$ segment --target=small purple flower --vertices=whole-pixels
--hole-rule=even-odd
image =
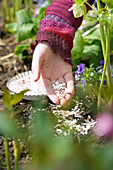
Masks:
[[[99,62],[101,64],[99,65],[103,67],[104,65],[104,60],[102,60]]]
[[[81,64],[77,66],[78,70],[74,73],[76,73],[76,77],[77,79],[81,76],[79,75],[84,72],[84,68],[85,64]]]
[[[96,120],[97,122],[93,129],[93,130],[97,137],[98,135],[99,138],[112,139],[113,137],[113,117],[109,112],[105,112],[101,114],[96,117]]]
[[[78,71],[80,74],[84,72],[84,68],[85,64],[80,64],[78,67],[77,65]]]

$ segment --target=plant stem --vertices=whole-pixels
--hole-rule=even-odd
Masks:
[[[110,63],[110,31],[108,23],[107,22],[105,26],[106,32],[106,56],[108,61],[107,62],[107,84],[109,88],[111,88],[112,80],[111,74]]]
[[[97,105],[99,109],[100,107],[101,96],[103,84],[104,83],[105,73],[107,65],[107,57],[105,60],[102,76],[102,79],[100,85],[98,97],[98,104]]]
[[[5,154],[6,160],[7,170],[11,170],[10,160],[9,153],[9,149],[7,137],[5,137],[4,142]]]
[[[19,0],[19,9],[23,8],[22,7],[22,0]]]
[[[8,6],[8,0],[4,0],[4,4],[6,16],[6,21],[9,22],[10,22],[10,10]]]
[[[98,17],[98,14],[96,10],[87,2],[85,2],[97,15]]]
[[[11,1],[13,2],[13,18],[15,18],[15,10],[16,12],[15,6],[16,2],[15,4],[15,0]]]
[[[31,16],[32,14],[33,2],[32,0],[29,0],[29,9]]]
[[[104,59],[105,61],[103,70],[102,79],[100,85],[98,97],[98,102],[97,105],[99,109],[100,106],[101,94],[104,81],[106,66],[107,66],[106,51],[105,37],[104,32],[104,28],[101,22],[99,22],[100,26],[100,34],[101,40],[102,48]],[[101,10],[100,1],[101,0],[97,0],[97,6],[99,12]]]
[[[104,81],[105,73],[107,69],[107,87],[110,88],[111,88],[112,79],[111,75],[110,66],[110,33],[109,26],[106,22],[105,29],[106,27],[106,54],[104,66],[102,76],[102,78],[99,91],[98,100],[98,107],[100,107],[101,94]]]
[[[19,153],[19,149],[18,142],[15,138],[13,146],[14,147],[14,151],[15,163],[15,170],[18,170],[18,163]]]
[[[24,0],[25,9],[26,8],[28,7],[28,0]]]

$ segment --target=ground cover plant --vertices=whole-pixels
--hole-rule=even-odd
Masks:
[[[16,169],[28,170],[32,169],[35,170],[39,169],[43,170],[64,169],[77,169],[84,170],[86,169],[111,170],[113,166],[113,159],[112,155],[113,151],[113,115],[112,98],[113,94],[112,89],[112,66],[110,60],[110,55],[112,51],[112,47],[110,44],[110,40],[112,43],[112,1],[106,1],[106,6],[100,9],[100,0],[97,1],[98,10],[93,9],[97,16],[96,19],[96,24],[99,20],[100,28],[96,28],[87,35],[83,37],[83,33],[92,29],[92,26],[83,31],[79,30],[75,35],[74,46],[72,53],[73,60],[76,64],[74,68],[73,67],[75,82],[75,94],[71,102],[66,107],[56,106],[51,103],[47,97],[30,103],[29,109],[27,109],[25,114],[25,108],[24,109],[20,103],[26,90],[20,93],[12,96],[7,88],[3,88],[2,91],[4,92],[3,99],[3,109],[0,110],[0,134],[3,138],[5,151],[5,162],[6,166],[2,166],[4,162],[0,161],[0,169],[9,169],[7,170]],[[17,40],[20,44],[15,48],[15,54],[20,56],[20,60],[27,56],[23,57],[24,53],[28,50],[32,41],[35,37],[35,35],[38,29],[38,22],[45,16],[40,14],[47,8],[41,8],[38,16],[35,20],[30,15],[27,9],[20,10],[16,14],[16,23],[9,23],[6,27],[8,31],[16,33]],[[86,0],[76,1],[72,8],[74,12],[75,17],[86,16],[86,9],[84,3],[88,4]],[[90,125],[84,127],[84,124],[89,123],[94,120],[96,123],[91,129]],[[12,153],[10,150],[9,143],[11,140],[13,148]],[[13,155],[13,166],[11,160],[11,155]],[[20,162],[23,157],[25,158],[21,164]],[[95,17],[91,22],[95,23]],[[30,41],[27,45],[25,41]],[[25,32],[23,28],[27,28]],[[32,40],[28,38],[32,36]],[[83,127],[84,131],[80,131]],[[76,44],[78,41],[78,47]],[[98,60],[94,59],[98,57]],[[22,103],[25,103],[24,99]],[[24,118],[22,114],[26,116]],[[28,21],[26,25],[26,20]]]

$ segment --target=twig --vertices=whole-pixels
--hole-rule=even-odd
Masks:
[[[97,28],[99,28],[100,25],[98,24],[96,25],[82,34],[83,38],[84,37],[86,36]]]
[[[0,61],[4,60],[13,56],[14,54],[15,53],[11,53],[7,55],[0,58]]]

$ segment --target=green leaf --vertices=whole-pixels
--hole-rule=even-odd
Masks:
[[[28,11],[29,10],[23,9],[21,11],[20,9],[17,13],[16,11],[16,15],[18,26],[21,26],[26,23],[33,23],[32,19]]]
[[[94,39],[92,40],[96,39],[94,40],[100,40],[100,28],[95,29],[93,32],[92,32],[83,38],[86,39]]]
[[[15,54],[18,55],[22,53],[23,53],[24,50],[28,50],[30,47],[30,43],[26,43],[28,44],[21,44],[17,46],[16,47],[14,51]]]
[[[113,8],[113,0],[102,0],[102,2],[104,2],[109,8]]]
[[[85,0],[81,0],[77,1],[79,0],[75,0],[73,1],[77,4],[75,5],[80,5],[84,3],[86,0],[84,1]]]
[[[89,58],[87,57],[90,57],[90,64],[93,63],[94,63],[94,66],[98,65],[100,60],[101,60],[102,56],[102,53],[101,46],[94,44],[90,45],[88,45],[84,46],[84,50],[82,56],[81,54],[81,58],[85,60]]]
[[[112,29],[113,29],[113,14],[109,14],[110,19],[107,21]],[[113,11],[112,10],[112,12],[113,12]]]
[[[11,99],[11,105],[14,105],[18,103],[23,99],[24,95],[24,93],[25,93],[30,90],[25,90],[21,92],[14,95]]]
[[[11,95],[8,89],[4,87],[3,90],[4,94],[3,99],[4,106],[10,110],[12,109],[11,102]]]
[[[38,29],[37,27],[30,16],[29,12],[27,10],[23,9],[24,10],[21,10],[16,13],[17,23],[17,29],[18,27],[17,34],[17,41],[20,42],[28,38],[32,38],[35,34],[36,35]]]
[[[82,36],[82,32],[78,31],[77,31],[75,35],[75,37],[73,43],[73,48],[71,52],[72,54],[72,58],[73,60],[79,58],[81,55],[83,51],[84,47],[84,41]]]
[[[7,24],[6,23],[5,28],[11,33],[16,33],[17,31],[17,23],[15,22]]]
[[[75,18],[80,18],[78,17],[84,16],[85,19],[87,10],[85,4],[79,5],[73,4],[73,5],[69,10],[69,11],[73,10],[73,13]]]
[[[27,24],[24,24],[20,27],[18,28],[17,37],[17,41],[20,42],[28,38],[32,38],[33,35],[31,34],[35,31],[33,31],[34,25],[34,23],[25,23]]]

